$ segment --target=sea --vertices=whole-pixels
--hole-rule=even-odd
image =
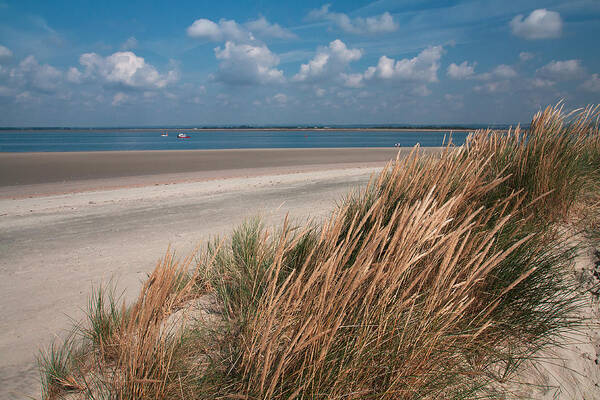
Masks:
[[[57,152],[102,151],[169,150],[274,148],[325,148],[348,147],[411,147],[419,144],[424,147],[441,146],[451,138],[453,143],[457,145],[464,144],[468,132],[437,131],[375,130],[187,130],[169,131],[168,137],[160,136],[164,131],[137,129],[91,129],[77,130],[71,129],[37,130],[0,130],[0,152]],[[190,137],[186,139],[179,139],[176,133],[187,133]]]

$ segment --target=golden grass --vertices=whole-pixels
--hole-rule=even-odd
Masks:
[[[479,131],[469,137],[464,147],[448,147],[440,155],[424,156],[417,147],[407,159],[392,161],[363,191],[349,196],[322,226],[293,227],[285,220],[282,228],[271,233],[254,221],[236,230],[224,246],[210,246],[195,267],[191,257],[179,265],[169,252],[146,282],[136,303],[127,311],[124,306],[106,341],[113,343],[112,358],[92,343],[86,368],[58,368],[73,388],[102,386],[104,393],[119,399],[216,398],[259,399],[346,398],[399,399],[426,398],[471,398],[484,396],[490,383],[509,380],[522,361],[533,358],[538,350],[557,341],[562,333],[578,326],[573,311],[578,305],[578,296],[566,274],[574,250],[562,244],[553,223],[567,219],[570,211],[599,182],[595,168],[600,164],[597,110],[591,107],[566,116],[559,105],[536,115],[529,131],[518,128],[507,133]],[[169,332],[164,323],[173,312],[205,293],[213,293],[221,304],[220,324],[192,324],[183,331]],[[86,399],[100,391],[75,389]]]

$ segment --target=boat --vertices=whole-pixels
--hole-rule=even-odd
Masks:
[[[176,136],[181,139],[190,138],[190,136],[188,134],[184,133],[180,133]]]
[[[164,133],[162,133],[161,136],[164,137],[168,137],[168,133],[166,132]]]

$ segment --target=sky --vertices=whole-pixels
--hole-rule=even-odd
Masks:
[[[600,0],[560,0],[538,1],[475,0],[285,1],[178,0],[174,1],[0,0],[0,126],[104,126],[356,124],[504,124],[527,123],[535,111],[562,100],[569,109],[600,102]]]

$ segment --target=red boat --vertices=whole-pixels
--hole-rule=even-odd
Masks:
[[[190,136],[188,134],[184,133],[180,133],[176,136],[179,138],[183,139],[190,138]]]

